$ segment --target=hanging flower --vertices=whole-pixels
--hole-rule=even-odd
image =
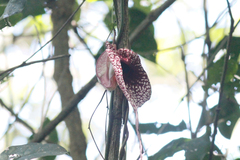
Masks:
[[[137,108],[142,106],[145,102],[149,100],[151,95],[151,86],[148,77],[141,64],[139,56],[134,52],[130,50],[125,48],[121,48],[117,50],[115,44],[111,44],[108,42],[106,42],[106,49],[100,56],[97,61],[96,66],[96,74],[100,83],[107,89],[111,91],[115,89],[118,85],[127,99],[131,104],[134,109],[136,126],[136,130],[139,141],[140,155],[140,159],[142,160],[142,152],[143,146],[142,148],[141,138],[139,130],[139,122]]]
[[[99,82],[107,89],[111,91],[115,89],[117,85],[118,85],[127,99],[131,104],[135,111],[139,107],[141,107],[144,103],[150,99],[151,93],[151,86],[148,77],[141,64],[139,56],[134,52],[126,48],[122,48],[117,50],[115,44],[111,44],[108,42],[106,42],[106,50],[101,55],[98,59],[96,65],[96,72]]]

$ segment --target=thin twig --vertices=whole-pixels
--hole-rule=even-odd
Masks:
[[[228,7],[226,7],[219,15],[216,20],[213,24],[211,28],[212,28],[218,24],[218,20],[219,22],[224,16],[224,15],[228,13]],[[233,0],[231,4],[230,5],[230,6],[234,5],[234,3],[238,0]]]
[[[1,106],[2,106],[6,109],[11,113],[11,115],[15,117],[15,121],[16,121],[22,124],[34,134],[34,131],[32,127],[20,118],[19,118],[17,114],[15,114],[13,110],[5,105],[5,104],[2,100],[1,98],[0,101]]]
[[[195,82],[198,82],[201,78],[207,69],[211,66],[212,62],[215,57],[215,56],[223,47],[228,39],[225,37],[222,41],[218,48],[215,49],[215,51],[209,59],[208,62],[207,66],[204,68],[202,72],[193,83],[190,87],[190,89],[197,83]],[[233,28],[234,31],[235,29],[238,25],[240,22],[240,20],[238,20],[238,21]],[[183,96],[180,102],[181,104],[181,102],[184,98],[185,97],[187,96],[188,92],[189,92],[191,91],[189,90],[186,95]]]
[[[105,90],[97,106],[94,110],[91,116],[88,124],[88,128],[90,132],[92,138],[99,153],[104,160],[104,157],[101,152],[97,144],[92,132],[90,127],[92,119],[96,111],[103,99],[105,94],[106,94],[107,90]]]
[[[187,66],[185,61],[185,57],[184,48],[185,47],[181,46],[181,56],[184,66],[185,75],[186,87],[187,91],[191,90],[190,89],[188,77]],[[193,138],[192,124],[191,120],[190,107],[190,92],[188,92],[187,97],[187,105],[188,111],[189,125],[189,129],[191,134],[191,138]],[[186,43],[186,41],[184,31],[182,26],[178,18],[177,21],[177,22],[181,31],[182,36],[181,36],[184,43]]]
[[[20,67],[25,66],[26,62],[30,59],[37,53],[41,50],[54,39],[58,36],[58,35],[69,22],[73,17],[76,13],[81,7],[85,1],[85,0],[82,1],[82,2],[78,7],[65,22],[59,29],[53,37],[42,46],[27,59],[20,65],[18,66]],[[2,80],[2,79],[6,77],[6,76],[16,69],[18,69],[14,67],[14,68],[11,69],[13,70],[9,70],[8,73],[8,74],[7,74],[0,79],[1,82]],[[2,74],[1,72],[0,77]]]
[[[234,27],[234,31],[235,29],[238,25],[240,22],[240,21],[239,19]]]
[[[59,90],[56,89],[51,96],[51,98],[50,98],[48,103],[47,106],[44,117],[47,117],[48,111],[50,107],[51,101],[52,103],[53,98],[57,92]]]
[[[205,23],[206,37],[205,41],[207,45],[208,49],[208,52],[210,52],[211,46],[210,34],[210,30],[208,22],[208,14],[206,0],[202,1],[204,2],[204,13]]]
[[[106,106],[107,109],[105,121],[105,143],[106,145],[107,137],[107,124],[109,109],[108,99],[108,95],[106,92],[106,96],[107,108]]]
[[[134,108],[135,118],[135,125],[137,136],[139,141],[139,145],[140,155],[139,156],[140,160],[144,159],[143,158],[143,146],[141,138],[141,135],[139,129],[139,118],[137,109]]]
[[[211,52],[211,47],[212,43],[210,37],[210,28],[208,22],[208,16],[207,3],[206,1],[208,0],[204,0],[203,3],[203,7],[205,23],[206,36],[203,47],[203,57],[202,55],[203,61],[203,67],[204,69],[207,65],[208,63],[211,64],[213,59],[211,58],[215,57],[215,53],[214,55],[213,53],[214,56],[213,56],[210,58],[211,60],[209,60],[210,50]],[[200,119],[198,123],[197,129],[196,130],[194,134],[194,136],[195,138],[199,130],[199,128],[201,124],[202,119],[206,119],[206,115],[203,113],[207,112],[207,104],[206,100],[208,96],[208,92],[206,90],[204,93],[204,98],[201,104],[202,108]],[[207,74],[205,70],[203,73],[203,81],[205,85],[207,81]],[[207,53],[205,53],[205,50],[206,44],[208,49]],[[220,15],[215,22],[215,25],[217,24],[216,21],[217,22],[220,17]],[[219,14],[221,15],[223,14],[225,10]]]
[[[5,128],[7,128],[6,131],[2,134],[2,138],[1,136],[0,139],[1,141],[4,137],[4,135],[5,137],[13,125],[13,123],[9,123],[7,127]],[[7,143],[6,142],[6,144],[7,144]]]
[[[41,119],[40,124],[41,122],[40,129],[41,130],[45,119],[44,115],[44,111],[45,105],[44,106],[46,99],[46,77],[44,75],[45,61],[43,64],[42,74],[40,78],[40,80],[42,76],[44,80],[44,94],[41,110]],[[38,43],[40,46],[41,48],[42,46],[42,45],[38,29],[37,28],[35,24],[35,28],[37,35]],[[43,59],[44,59],[43,54],[43,50],[41,50],[42,58]]]
[[[183,48],[181,48],[181,52],[182,60],[184,64],[185,78],[187,91],[190,91],[190,87],[188,77],[187,66],[185,62],[185,56]],[[190,112],[190,92],[188,92],[187,95],[187,103],[188,111],[189,125],[189,129],[191,133],[191,138],[195,138],[193,136],[192,126]]]
[[[155,51],[155,53],[158,52],[167,51],[168,50],[172,50],[178,48],[182,48],[180,47],[184,46],[189,43],[204,36],[206,35],[204,34],[199,36],[198,36],[181,44],[174,46],[166,48],[160,49]]]
[[[224,84],[227,71],[228,66],[228,62],[230,54],[230,44],[231,46],[232,35],[234,31],[234,21],[231,10],[230,4],[228,0],[226,0],[227,2],[229,13],[230,18],[231,22],[230,27],[230,31],[227,46],[227,52],[225,56],[223,69],[223,73],[221,78],[219,94],[219,101],[216,110],[216,115],[214,123],[214,132],[212,136],[212,142],[210,150],[209,160],[212,160],[213,153],[214,147],[215,139],[217,132],[217,128],[220,112],[221,107],[221,103],[220,103],[222,99],[224,87]]]
[[[78,11],[81,7],[85,1],[85,0],[82,1],[82,2],[77,8],[70,16],[65,22],[59,29],[53,37],[41,47],[34,53],[25,61],[25,63],[30,59],[37,53],[42,49],[49,43],[58,36],[58,35],[69,22]]]
[[[90,81],[89,83],[88,83],[76,94],[74,96],[69,102],[62,110],[57,117],[45,126],[39,133],[35,134],[33,139],[32,142],[41,142],[56,126],[68,116],[77,105],[86,95],[95,85],[97,81],[97,79],[95,75]]]
[[[206,36],[206,32],[205,34],[198,36],[190,40],[186,41],[186,42],[179,45],[174,46],[167,48],[157,50],[153,51],[155,53],[168,50],[172,50],[178,48],[179,48],[186,45],[187,44],[191,42],[204,36]],[[220,16],[219,16],[211,27],[209,27],[209,30],[216,26],[219,21],[221,20]],[[219,14],[221,15],[225,14],[225,9]],[[240,21],[240,19],[236,25],[235,24],[234,30],[238,25],[238,24]],[[234,0],[232,3],[235,2]],[[131,34],[130,36],[132,36]],[[130,42],[132,42],[131,40]]]
[[[23,63],[19,65],[6,70],[2,72],[0,72],[0,76],[5,75],[3,74],[8,74],[15,70],[16,69],[30,65],[37,63],[45,62],[47,61],[54,60],[62,58],[70,57],[70,55],[62,55],[60,56],[56,56],[49,58],[41,60],[34,61],[27,63]],[[0,78],[0,80],[1,82],[4,78],[4,76]]]
[[[83,44],[92,56],[96,61],[96,55],[95,57],[93,53],[85,41],[80,35],[78,32],[77,27],[78,26],[73,26],[73,30],[79,39],[81,43],[82,41]]]
[[[177,0],[167,0],[166,2],[156,9],[150,12],[146,18],[140,23],[142,24],[139,24],[137,28],[133,31],[129,37],[129,43],[132,44],[133,42],[142,32],[144,30],[154,21],[171,5]]]

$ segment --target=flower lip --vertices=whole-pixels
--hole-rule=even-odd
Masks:
[[[118,49],[117,52],[113,53],[109,53],[110,61],[112,64],[114,69],[117,82],[119,86],[128,100],[135,109],[142,106],[146,101],[150,99],[151,93],[151,86],[148,77],[141,64],[139,56],[134,52],[128,49],[124,48],[125,49]]]
[[[128,49],[124,48],[116,50],[116,45],[106,42],[106,49],[104,53],[100,56],[97,62],[96,67],[97,76],[103,86],[109,90],[114,90],[118,84],[123,93],[127,99],[135,109],[142,106],[146,101],[150,99],[151,93],[151,86],[148,77],[141,64],[139,56],[134,52]]]

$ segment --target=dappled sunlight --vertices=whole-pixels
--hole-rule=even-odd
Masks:
[[[129,0],[129,23],[122,26],[129,25],[129,34],[125,35],[117,23],[122,23],[116,16],[113,1],[105,1],[87,0],[70,20],[69,25],[61,30],[52,41],[53,34],[52,29],[56,34],[53,13],[59,10],[52,5],[56,2],[47,2],[37,10],[35,5],[27,1],[27,6],[32,5],[33,9],[20,12],[0,21],[0,119],[1,123],[0,132],[0,153],[10,146],[28,144],[33,138],[33,134],[41,133],[44,128],[43,123],[46,117],[51,122],[59,116],[64,107],[70,106],[74,98],[78,98],[74,104],[78,118],[74,118],[78,124],[69,129],[70,123],[65,123],[66,117],[57,122],[53,129],[55,135],[49,135],[40,140],[44,143],[55,143],[60,145],[70,152],[70,146],[76,138],[85,141],[80,148],[84,150],[82,154],[90,160],[101,160],[98,148],[104,156],[110,142],[107,142],[107,129],[113,118],[109,110],[121,96],[114,99],[114,103],[110,103],[112,92],[108,91],[99,106],[98,105],[105,90],[96,79],[96,61],[104,51],[105,43],[115,41],[115,45],[126,35],[130,40],[125,42],[130,48],[117,46],[120,51],[127,51],[126,55],[111,58],[113,64],[118,59],[119,65],[115,65],[115,73],[124,80],[130,90],[124,92],[129,102],[129,116],[126,123],[129,131],[126,150],[127,154],[126,160],[138,159],[139,153],[139,143],[135,128],[136,122],[133,108],[138,109],[139,121],[139,128],[144,149],[143,160],[162,158],[166,160],[179,160],[190,159],[197,155],[208,157],[214,130],[214,120],[219,111],[217,131],[215,142],[216,147],[213,153],[213,158],[222,156],[227,159],[236,159],[240,157],[239,147],[240,143],[238,139],[240,128],[239,118],[240,114],[239,106],[240,102],[240,46],[240,30],[238,24],[240,17],[240,1],[230,0],[235,29],[231,40],[231,44],[228,49],[228,41],[231,23],[226,0],[206,0],[207,20],[204,14],[204,0],[180,0],[174,1],[154,20],[147,16],[171,0],[166,1],[146,0],[137,1]],[[130,54],[140,59],[141,68],[144,72],[143,79],[148,77],[151,85],[151,92],[143,89],[141,93],[135,89],[143,83],[137,83],[140,76],[138,67],[129,64],[130,58],[123,57]],[[124,128],[123,120],[124,116],[120,115],[120,148],[123,143],[122,133]],[[68,160],[73,159],[68,155],[62,155],[55,159],[60,160]],[[65,49],[63,45],[56,48],[56,44],[65,40],[69,48]],[[145,93],[149,96],[140,106],[136,106],[140,101]],[[74,10],[82,1],[72,1]],[[81,127],[82,137],[73,130]],[[57,64],[62,68],[56,76],[55,71]],[[89,120],[93,114],[90,126],[93,136],[89,133]],[[127,96],[130,92],[135,94],[133,100]],[[52,60],[58,53],[65,56]],[[118,86],[122,87],[120,82],[110,89],[114,90]],[[58,39],[64,31],[66,38]],[[41,46],[45,46],[32,57],[31,57]],[[116,32],[116,36],[111,31],[114,25]],[[105,65],[105,61],[100,61],[99,66]],[[229,50],[229,59],[224,59]],[[223,73],[223,68],[228,68],[226,74]],[[62,16],[58,20],[63,20],[64,14],[58,14]],[[1,13],[6,5],[2,4]],[[121,67],[121,72],[116,71]],[[222,96],[219,101],[220,91]],[[123,114],[127,110],[121,110]],[[221,84],[223,78],[225,83]]]

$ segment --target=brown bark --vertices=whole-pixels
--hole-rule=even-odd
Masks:
[[[69,115],[65,120],[65,122],[69,132],[70,142],[70,154],[74,160],[86,160],[86,154],[85,156],[86,148],[86,140],[82,130],[82,124],[79,111],[77,106]],[[62,106],[66,106],[68,102],[74,95],[72,84],[72,76],[69,69],[69,58],[66,58],[55,61],[55,65],[54,78],[57,84],[59,93],[60,93]],[[73,6],[76,0],[57,0],[55,5],[52,9],[52,14],[51,16],[53,24],[53,29],[52,33],[54,36],[59,29],[73,12]],[[52,42],[54,47],[54,54],[55,56],[59,55],[68,54],[69,47],[68,44],[68,39],[69,39],[68,35],[69,23],[60,33]]]
[[[120,135],[122,120],[122,104],[124,95],[119,87],[117,87],[112,93],[109,116],[108,133],[108,137],[107,141],[106,148],[105,160],[118,160],[120,139]]]
[[[111,106],[109,116],[108,137],[106,150],[105,159],[108,160],[118,160],[119,158],[119,153],[120,135],[122,120],[122,114],[123,101],[125,97],[119,87],[117,87],[112,93]],[[117,43],[117,47],[120,48],[128,48],[129,44],[128,35],[129,30],[128,23],[128,0],[114,0],[114,5],[116,13],[117,19],[117,25],[119,32]]]

